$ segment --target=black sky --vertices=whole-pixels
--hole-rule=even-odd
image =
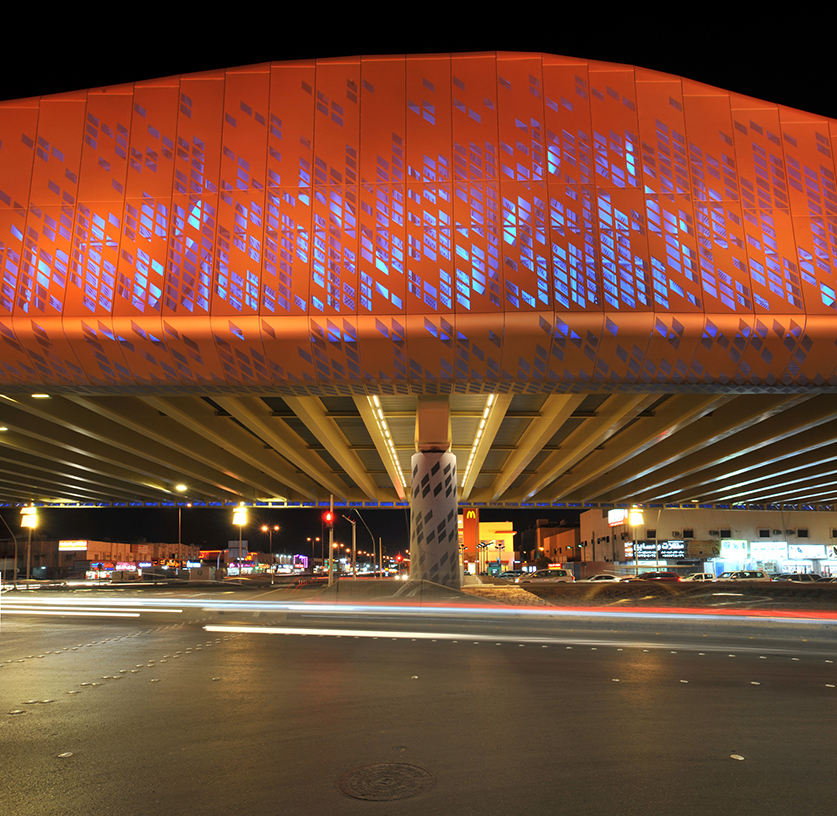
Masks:
[[[136,6],[107,4],[99,12],[94,4],[62,6],[66,13],[56,16],[33,9],[32,23],[6,27],[0,36],[0,99],[11,99],[268,61],[369,54],[493,51],[537,51],[641,66],[689,78],[732,91],[837,118],[837,97],[830,90],[833,73],[829,26],[818,26],[814,15],[786,4],[768,12],[769,4],[746,4],[634,3],[612,8],[610,3],[546,3],[538,1],[509,4],[425,3],[409,6],[369,2],[319,6],[315,3],[274,4],[272,10],[229,2],[216,12],[210,4]]]

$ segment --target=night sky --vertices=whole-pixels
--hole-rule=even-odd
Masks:
[[[494,11],[488,4],[421,3],[408,8],[407,22],[398,21],[403,6],[367,2],[341,4],[329,15],[312,3],[276,4],[272,15],[232,2],[216,13],[210,5],[120,6],[62,6],[63,14],[32,7],[29,21],[6,26],[0,37],[0,101],[262,62],[366,54],[471,52],[487,50],[544,52],[640,66],[689,78],[735,92],[837,118],[837,98],[826,81],[832,77],[830,32],[806,12],[789,19],[787,5],[776,12],[748,3],[757,14],[746,18],[731,4],[623,4],[623,10],[614,12],[605,4],[581,3],[579,11],[559,2],[504,4]],[[177,540],[177,509],[135,510],[102,509],[46,509],[37,535],[45,537],[167,541]],[[248,537],[254,550],[262,540],[256,532],[261,523],[279,524],[283,530],[273,538],[276,552],[305,552],[306,538],[321,535],[321,510],[257,510],[252,510]],[[231,510],[183,509],[182,541],[218,548],[238,535],[231,523]],[[408,548],[408,524],[406,511],[361,510],[374,536],[392,553]],[[525,529],[539,517],[573,519],[576,513],[501,510],[483,512],[484,520],[513,520],[517,529]],[[0,513],[17,534],[20,518],[17,509]],[[351,524],[339,522],[336,539],[351,542]],[[371,543],[370,533],[358,522],[358,543],[363,549]],[[9,535],[0,524],[0,539]]]
[[[275,14],[230,2],[218,13],[209,5],[128,6],[91,4],[62,6],[63,15],[34,9],[29,21],[5,26],[0,38],[0,99],[11,99],[262,62],[364,54],[431,53],[495,50],[542,52],[636,65],[689,78],[732,91],[837,118],[837,96],[830,90],[833,73],[831,33],[824,18],[818,26],[816,15],[784,5],[768,12],[768,4],[747,4],[748,12],[737,10],[746,4],[630,3],[615,11],[608,3],[506,3],[491,11],[488,4],[426,2],[409,7],[406,21],[397,20],[403,7],[390,3],[342,3],[328,14],[314,3],[274,4]],[[121,15],[131,9],[128,21]]]

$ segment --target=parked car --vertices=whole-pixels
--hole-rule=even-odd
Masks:
[[[534,572],[519,576],[513,580],[519,584],[530,583],[544,583],[567,582],[574,582],[575,578],[572,572],[563,568],[552,567],[552,568],[541,569]]]
[[[703,572],[698,573],[693,573],[686,576],[681,580],[688,581],[710,581],[714,580],[715,576],[713,573]]]
[[[772,579],[770,575],[764,570],[742,570],[738,571],[733,571],[726,580],[743,581],[771,581]]]
[[[795,573],[789,575],[788,580],[795,582],[816,582],[822,580],[822,576],[814,573]]]
[[[603,573],[586,578],[581,580],[589,582],[622,582],[626,580],[627,576],[619,576],[611,574],[607,574]]]
[[[654,581],[677,582],[681,581],[680,576],[675,573],[671,572],[657,571],[659,572],[647,572],[639,575],[639,580],[648,581]]]
[[[499,574],[498,578],[512,580],[527,573],[523,570],[507,570]]]

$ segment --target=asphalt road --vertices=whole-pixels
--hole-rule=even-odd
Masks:
[[[692,616],[495,611],[465,607],[345,607],[290,604],[275,607],[263,593],[156,593],[152,612],[147,597],[123,591],[118,612],[138,617],[80,617],[81,612],[111,614],[115,595],[50,594],[53,612],[29,599],[3,597],[0,620],[0,800],[8,816],[239,814],[372,814],[389,816],[547,814],[636,816],[652,814],[832,814],[837,806],[837,626],[828,621],[758,621]],[[351,777],[364,783],[352,792],[383,795],[425,787],[407,798],[386,802],[352,798],[338,787],[345,774],[371,766],[387,766]]]

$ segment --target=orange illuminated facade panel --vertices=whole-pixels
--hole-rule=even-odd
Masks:
[[[0,379],[5,389],[42,384],[117,392],[124,388],[289,390],[293,393],[619,389],[644,384],[678,390],[713,388],[771,389],[833,384],[837,360],[831,325],[837,310],[837,181],[834,162],[835,122],[646,69],[542,54],[484,52],[475,54],[361,57],[262,64],[0,104]]]

